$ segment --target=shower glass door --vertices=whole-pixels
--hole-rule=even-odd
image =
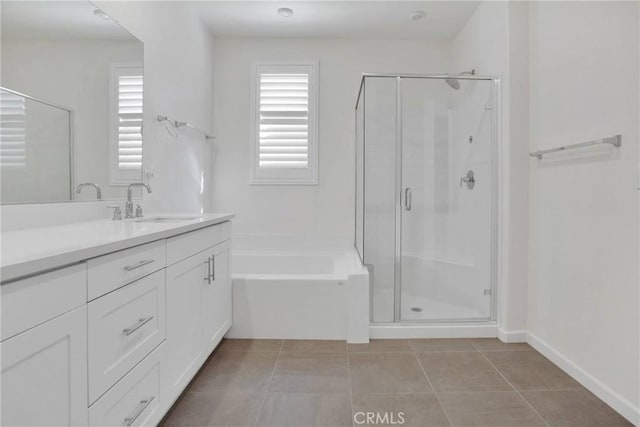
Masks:
[[[396,190],[399,195],[396,216],[396,233],[401,236],[396,245],[396,263],[394,321],[484,321],[492,319],[495,233],[494,214],[496,180],[493,161],[495,148],[494,113],[494,82],[489,80],[427,78],[397,78],[399,111],[396,120],[399,125],[396,155],[402,160],[396,163],[401,170],[396,181]]]

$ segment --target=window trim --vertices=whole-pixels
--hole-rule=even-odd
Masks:
[[[249,184],[254,185],[318,185],[318,160],[319,156],[318,141],[318,122],[319,118],[318,101],[319,95],[318,86],[319,62],[315,60],[306,60],[304,61],[264,61],[254,62],[251,67],[250,102],[250,173]],[[294,72],[293,67],[310,67],[309,77],[308,118],[308,169],[272,169],[268,174],[260,170],[258,162],[260,145],[259,141],[260,77],[261,68],[272,72],[286,74]]]
[[[142,71],[142,75],[144,68],[143,63],[111,63],[109,71],[109,151],[109,180],[111,186],[126,186],[134,182],[141,182],[143,178],[143,174],[144,164],[139,171],[123,171],[118,167],[119,163],[118,118],[118,108],[119,104],[118,95],[118,79],[120,69],[131,68]],[[144,160],[144,129],[142,131],[143,158]],[[144,106],[143,108],[143,127],[144,125]],[[143,103],[145,98],[143,89]]]

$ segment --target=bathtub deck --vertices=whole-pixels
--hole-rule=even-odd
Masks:
[[[353,426],[368,412],[393,415],[397,426],[400,412],[407,426],[453,426],[472,425],[534,426],[557,425],[602,426],[628,426],[628,422],[527,344],[505,344],[494,338],[472,339],[373,340],[370,344],[347,344],[343,341],[269,340],[225,340],[208,361],[162,423],[166,426]]]

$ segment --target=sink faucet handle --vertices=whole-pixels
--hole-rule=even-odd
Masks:
[[[142,218],[143,216],[143,212],[142,208],[140,204],[137,204],[136,208],[135,217],[138,218]]]
[[[120,206],[115,205],[117,206],[110,205],[105,207],[114,209],[112,219],[113,221],[117,221],[122,220],[122,211],[120,207]]]

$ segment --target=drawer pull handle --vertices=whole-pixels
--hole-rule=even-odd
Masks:
[[[141,400],[139,404],[131,415],[127,416],[124,420],[124,424],[128,427],[130,427],[136,420],[144,411],[154,399],[154,395],[144,400]]]
[[[135,326],[128,328],[123,329],[123,333],[127,336],[131,335],[133,333],[147,323],[155,317],[153,315],[145,318],[141,318]]]
[[[147,259],[149,260],[143,260],[135,264],[127,266],[124,267],[124,270],[128,271],[128,272],[142,267],[149,264],[153,263],[156,260],[152,259]]]
[[[211,257],[211,262],[212,266],[211,273],[211,280],[214,281],[215,281],[215,255],[214,253]]]
[[[211,284],[211,257],[208,257],[206,262],[205,260],[204,265],[205,263],[206,267],[207,272],[205,277],[204,278],[205,281],[207,281],[207,284]]]

